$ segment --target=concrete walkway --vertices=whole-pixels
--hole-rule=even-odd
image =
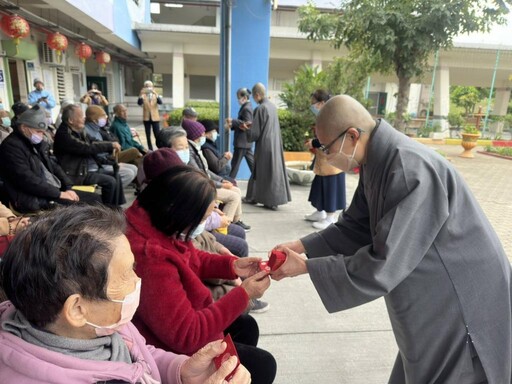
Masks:
[[[357,308],[334,314],[327,314],[308,276],[302,276],[273,283],[263,298],[272,305],[267,313],[254,315],[260,324],[261,339],[260,346],[274,354],[278,363],[278,375],[275,383],[281,384],[318,383],[377,384],[386,383],[397,353],[396,346],[383,299],[377,300]],[[512,161],[476,154],[474,159],[464,159],[456,156],[463,151],[461,147],[431,145],[447,154],[456,168],[462,173],[497,232],[510,259],[512,259]],[[313,211],[308,202],[309,187],[292,186],[292,202],[276,212],[244,204],[244,221],[252,226],[252,230],[247,234],[252,255],[265,256],[269,250],[279,243],[299,238],[315,230],[302,218]],[[358,181],[358,175],[347,175],[347,197],[351,197]]]
[[[308,276],[302,276],[273,283],[263,298],[272,305],[268,312],[254,315],[260,326],[260,346],[274,354],[278,364],[278,374],[275,382],[279,384],[345,383],[350,384],[379,384],[386,383],[397,353],[397,349],[383,299],[376,300],[360,307],[334,314],[327,314]],[[499,236],[508,256],[512,260],[512,161],[477,154],[473,160],[456,157],[462,150],[461,146],[437,145],[428,145],[444,152],[465,178]],[[308,201],[309,187],[292,185],[292,202],[282,207],[276,212],[245,204],[243,220],[253,227],[247,237],[250,247],[250,254],[264,257],[276,244],[297,239],[313,231],[311,225],[303,219],[304,215],[311,213],[312,209]],[[347,197],[349,202],[358,181],[358,175],[347,175]],[[138,126],[144,144],[145,140],[142,127]],[[245,191],[246,182],[240,182],[241,189]]]

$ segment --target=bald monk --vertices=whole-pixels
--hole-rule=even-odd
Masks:
[[[499,239],[465,182],[451,164],[433,150],[406,137],[383,120],[374,120],[362,105],[350,96],[335,96],[324,105],[317,118],[317,134],[330,163],[345,172],[361,164],[359,183],[350,206],[336,223],[322,231],[276,247],[288,254],[287,262],[271,276],[276,280],[308,273],[327,310],[332,313],[361,305],[384,296],[399,351],[389,382],[419,384],[429,383],[458,384],[487,383],[503,384],[511,382],[512,361],[511,312],[511,268]]]
[[[282,140],[276,106],[270,102],[266,96],[266,89],[262,83],[258,83],[252,87],[252,93],[254,101],[260,105],[254,110],[252,126],[245,126],[240,128],[247,131],[247,140],[250,142],[255,142],[254,163],[254,167],[248,185],[247,193],[244,202],[255,204],[258,203],[263,204],[267,209],[277,210],[279,205],[283,205],[291,201],[290,189],[284,161]]]

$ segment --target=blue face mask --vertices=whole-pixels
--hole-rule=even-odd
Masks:
[[[180,150],[176,151],[176,152],[181,160],[184,164],[188,164],[188,163],[190,159],[190,153],[188,149],[184,150]]]
[[[38,144],[42,142],[43,141],[43,137],[33,133],[32,134],[30,139],[33,144]]]
[[[190,235],[191,238],[194,239],[201,234],[202,234],[205,229],[205,223],[200,223],[194,230]]]
[[[314,106],[316,105],[310,105],[310,110],[316,117],[319,113],[319,109]]]
[[[200,146],[204,145],[206,141],[206,137],[204,136],[203,136],[200,138],[199,145]]]
[[[4,105],[0,103],[0,110],[4,110]]]
[[[2,117],[2,125],[6,126],[4,127],[9,127],[11,124],[11,119],[8,117]]]
[[[216,141],[218,137],[218,133],[217,131],[213,131],[211,140],[214,142],[216,142]]]

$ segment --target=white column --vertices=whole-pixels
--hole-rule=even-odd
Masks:
[[[497,88],[496,93],[494,105],[494,109],[492,112],[493,115],[505,116],[507,113],[508,106],[510,98],[511,90],[510,88]],[[504,122],[500,121],[496,127],[496,133],[500,135],[503,131],[504,126]]]
[[[183,47],[175,47],[172,57],[172,90],[173,108],[183,108],[185,100],[184,93],[185,89],[184,84],[184,62]]]
[[[215,101],[218,102],[220,101],[220,78],[219,76],[215,76]]]
[[[311,65],[313,68],[318,67],[318,72],[322,71],[322,53],[319,51],[312,51],[311,60]]]
[[[449,112],[450,102],[450,90],[449,67],[439,67],[435,76],[434,93],[434,120],[440,123],[443,131],[448,130],[449,126],[447,119],[447,116]]]
[[[407,113],[411,114],[415,117],[417,117],[420,103],[421,91],[421,84],[411,84],[410,89],[408,106],[407,109]]]
[[[397,111],[396,110],[397,99],[396,95],[398,91],[398,84],[394,83],[386,83],[384,87],[384,92],[388,93],[387,94],[386,107],[386,113],[393,112]]]
[[[508,106],[510,98],[511,90],[510,88],[496,88],[496,93],[495,97],[494,108],[492,112],[493,115],[505,116],[507,113]]]

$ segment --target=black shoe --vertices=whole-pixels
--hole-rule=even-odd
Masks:
[[[265,208],[268,209],[275,211],[279,210],[278,209],[278,206],[277,205],[267,206],[269,205],[264,205]]]
[[[248,204],[257,204],[257,202],[253,200],[246,198],[248,197],[243,197],[245,198],[242,198],[242,202]]]
[[[247,233],[251,228],[252,227],[246,224],[240,220],[234,223],[235,224],[239,226],[245,230]]]

